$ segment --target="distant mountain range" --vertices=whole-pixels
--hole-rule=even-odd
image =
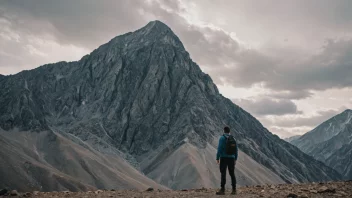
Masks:
[[[290,142],[295,145],[299,148],[304,152],[325,163],[336,170],[343,175],[345,179],[352,179],[352,110],[348,109],[326,121],[311,131],[305,134],[299,138]]]
[[[175,189],[219,186],[219,169],[215,161],[216,146],[225,124],[230,127],[239,144],[240,154],[236,170],[239,185],[252,185],[268,183],[289,183],[338,180],[342,178],[339,173],[271,133],[256,119],[244,110],[221,95],[209,75],[203,73],[198,65],[193,62],[180,40],[166,25],[159,21],[153,21],[137,31],[118,36],[76,62],[62,62],[45,65],[30,71],[23,71],[15,75],[0,77],[0,159],[0,186],[15,188],[19,190],[85,190],[95,188],[133,188],[144,189],[148,186]]]
[[[290,142],[291,142],[301,137],[301,135],[294,135],[296,136],[287,137],[289,138],[284,138],[285,141]]]

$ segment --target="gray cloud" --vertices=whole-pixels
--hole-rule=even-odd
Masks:
[[[301,64],[294,65],[287,70],[282,70],[282,68],[278,68],[281,73],[285,72],[290,75],[277,77],[274,81],[268,81],[268,86],[280,89],[292,89],[294,90],[305,89],[324,90],[330,88],[340,88],[352,86],[352,80],[350,77],[352,74],[352,58],[350,55],[352,52],[352,40],[328,40],[326,44],[324,45],[321,53],[313,57],[308,61]],[[287,82],[284,84],[279,84],[282,82]]]
[[[197,0],[191,2],[196,2],[197,7],[195,8],[197,13],[203,20],[226,26],[228,30],[236,32],[240,38],[246,38],[246,40],[255,40],[257,36],[266,41],[270,41],[270,43],[277,42],[299,43],[301,48],[305,48],[303,45],[309,46],[319,44],[320,41],[316,42],[318,40],[345,34],[346,32],[350,32],[352,27],[352,15],[349,9],[352,5],[351,1],[347,0],[329,1],[331,0],[312,0],[308,1],[300,0],[292,1],[283,3],[277,0],[269,0],[259,2],[255,0],[246,0],[248,1],[234,0],[231,1],[223,0],[216,1],[216,7],[212,0]],[[231,23],[231,27],[226,25]],[[237,28],[244,26],[246,28]]]
[[[77,0],[73,1],[67,0],[54,1],[38,0],[29,1],[13,0],[3,0],[0,6],[4,8],[6,14],[10,16],[13,15],[12,21],[18,31],[25,31],[29,34],[38,35],[49,34],[55,37],[59,43],[66,44],[72,44],[85,47],[95,48],[111,39],[113,37],[139,28],[146,23],[139,12],[146,5],[141,1],[118,1],[108,0],[104,1],[86,0]]]
[[[283,3],[273,0],[262,2],[251,0],[243,2],[219,0],[216,7],[212,6],[213,1],[207,0],[198,0],[197,5],[197,13],[201,14],[203,20],[216,23],[230,31],[234,31],[239,38],[246,38],[249,42],[253,40],[263,42],[261,48],[255,49],[232,51],[230,63],[234,63],[234,67],[225,67],[220,64],[207,69],[215,79],[217,83],[222,83],[221,78],[225,78],[225,83],[238,87],[248,87],[260,82],[273,91],[289,91],[294,95],[286,95],[285,97],[293,96],[292,99],[308,97],[307,93],[311,90],[325,90],[331,88],[352,87],[350,76],[352,71],[351,59],[348,55],[352,46],[351,40],[352,32],[352,13],[348,8],[352,6],[352,2],[348,0],[334,1],[323,0],[303,1],[296,1]],[[217,53],[214,58],[222,59]],[[315,51],[321,46],[320,52]]]
[[[298,91],[292,92],[292,91],[274,92],[274,91],[271,93],[266,95],[269,97],[279,99],[287,99],[298,100],[308,98],[312,96],[314,94],[310,92],[305,90],[301,90],[303,91]]]
[[[292,101],[288,100],[275,100],[268,98],[261,98],[257,100],[240,99],[236,100],[233,101],[237,104],[243,108],[251,113],[252,113],[257,116],[272,115],[279,115],[294,114],[298,114],[303,113],[297,110],[297,107]]]
[[[274,122],[267,120],[266,122],[271,125],[278,127],[288,128],[301,127],[315,127],[334,116],[340,113],[347,108],[343,107],[344,108],[337,109],[333,109],[322,111],[318,111],[316,116],[306,117],[291,118],[276,118]]]
[[[297,98],[297,96],[308,96],[309,90],[324,90],[332,88],[337,88],[352,87],[352,78],[349,77],[352,75],[352,58],[350,55],[352,52],[352,40],[328,40],[318,55],[312,56],[307,60],[303,62],[288,62],[278,57],[273,57],[254,50],[242,51],[235,53],[233,62],[237,62],[236,67],[221,67],[213,70],[211,75],[224,78],[226,83],[238,86],[242,86],[249,87],[257,83],[263,83],[265,87],[273,90],[282,91],[291,91],[292,97]],[[291,96],[289,94],[285,96]]]

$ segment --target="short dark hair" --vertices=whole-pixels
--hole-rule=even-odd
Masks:
[[[226,133],[230,133],[230,128],[226,126],[225,128],[224,126],[224,132]]]

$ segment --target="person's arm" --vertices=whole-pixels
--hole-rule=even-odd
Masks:
[[[220,156],[222,145],[222,137],[220,137],[219,140],[217,152],[216,158],[217,162],[220,158]]]
[[[238,157],[238,145],[236,140],[236,144],[235,155],[235,161],[237,161]]]

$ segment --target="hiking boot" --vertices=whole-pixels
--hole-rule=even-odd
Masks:
[[[225,190],[226,189],[222,188],[220,190],[216,192],[216,195],[225,195]]]
[[[231,193],[231,195],[236,195],[237,193],[236,189],[233,189]]]

